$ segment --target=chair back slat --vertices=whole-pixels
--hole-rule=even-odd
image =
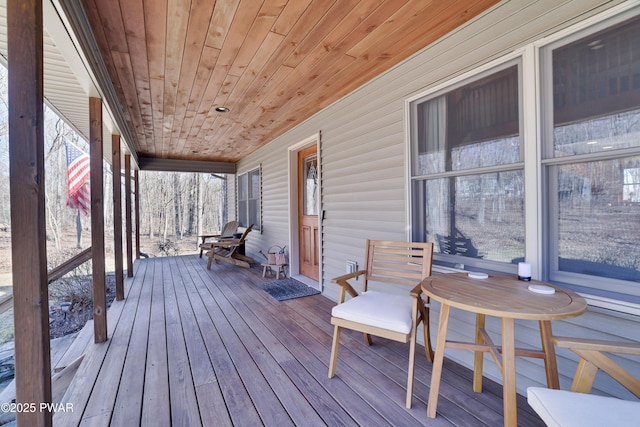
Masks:
[[[239,225],[238,221],[233,220],[225,224],[221,232],[220,236],[221,238],[225,238],[232,237],[233,235],[236,231]]]
[[[433,244],[421,242],[398,242],[374,240],[368,240],[366,249],[367,271],[363,284],[363,291],[367,290],[368,282],[372,281],[410,286],[416,286],[423,278],[431,275],[431,270],[433,251]]]

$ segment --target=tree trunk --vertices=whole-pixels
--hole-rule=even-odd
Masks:
[[[191,180],[190,178],[191,183],[189,186],[189,190],[190,196],[187,201],[188,207],[188,214],[187,231],[188,235],[194,235],[195,218],[197,209],[198,187],[198,174],[193,173]]]
[[[145,178],[146,188],[143,194],[144,194],[147,201],[147,205],[146,210],[149,216],[148,221],[149,239],[153,239],[154,235],[154,231],[155,219],[154,211],[155,207],[151,205],[151,200],[150,187],[148,180],[148,178],[145,173]]]
[[[179,178],[177,173],[174,173],[173,176],[174,204],[175,224],[174,223],[175,235],[176,240],[182,240],[181,223],[181,200],[179,188]]]
[[[168,220],[169,216],[168,215],[164,215],[164,221],[163,236],[162,241],[165,242],[167,241],[168,225]]]
[[[200,174],[196,174],[196,226],[197,230],[196,231],[198,236],[203,234],[202,218],[203,220],[202,212],[203,206],[202,201],[203,195],[202,188],[202,180]],[[196,241],[196,249],[199,243],[197,238]]]

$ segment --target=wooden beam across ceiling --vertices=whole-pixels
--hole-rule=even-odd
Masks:
[[[145,171],[159,171],[182,172],[210,173],[231,174],[235,174],[236,170],[236,163],[226,162],[205,161],[193,160],[166,159],[151,157],[139,157],[139,169]]]
[[[60,0],[81,3],[86,27],[90,29],[109,80],[121,106],[123,117],[133,137],[136,153],[140,158],[235,163],[314,114],[496,4],[499,0],[458,0],[436,1],[414,0],[241,0],[181,2],[173,0],[124,1],[102,0]],[[227,107],[231,112],[219,113],[216,107]]]

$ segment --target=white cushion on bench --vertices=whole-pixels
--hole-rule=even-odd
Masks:
[[[536,387],[528,387],[527,392],[527,398],[529,404],[549,427],[598,427],[605,426],[609,427],[622,426],[640,425],[640,401],[630,401],[609,397]]]
[[[339,304],[332,309],[332,316],[343,319],[406,334],[410,332],[412,327],[412,297],[409,295],[399,295],[370,290],[361,294],[356,297]]]

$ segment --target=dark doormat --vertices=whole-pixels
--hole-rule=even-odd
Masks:
[[[291,278],[263,283],[257,286],[268,293],[277,300],[280,301],[297,298],[319,294],[319,291]]]

